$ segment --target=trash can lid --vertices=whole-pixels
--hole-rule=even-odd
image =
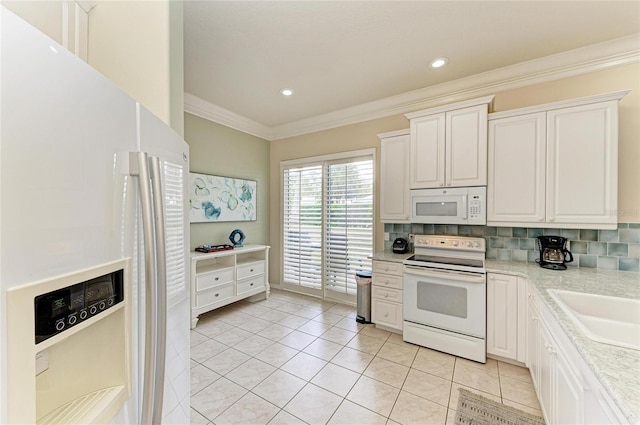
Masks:
[[[366,278],[371,278],[372,276],[372,272],[370,271],[360,271],[356,272],[356,274],[357,277]]]

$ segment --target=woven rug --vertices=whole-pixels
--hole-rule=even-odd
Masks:
[[[460,388],[460,392],[454,425],[544,425],[545,423],[543,418],[494,401],[464,389]]]

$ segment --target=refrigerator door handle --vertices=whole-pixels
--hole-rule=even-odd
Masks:
[[[140,424],[161,423],[154,421],[155,403],[155,395],[158,391],[156,384],[156,356],[158,346],[157,335],[158,337],[157,322],[158,312],[156,288],[156,264],[154,236],[154,219],[151,182],[149,172],[149,160],[146,152],[130,152],[130,175],[138,177],[142,217],[142,223],[144,239],[145,285],[145,347],[141,413]]]
[[[156,319],[157,345],[155,367],[155,388],[153,408],[153,424],[160,424],[162,420],[163,398],[164,388],[166,353],[167,296],[166,247],[164,192],[162,185],[162,170],[160,157],[150,157],[151,180],[153,193],[155,233],[156,271],[156,279],[157,315]]]

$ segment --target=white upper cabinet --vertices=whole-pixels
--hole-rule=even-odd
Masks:
[[[409,129],[386,133],[377,134],[381,141],[380,178],[380,220],[384,222],[388,221],[396,223],[409,222],[410,216],[409,169],[408,165],[410,157],[410,144]]]
[[[411,113],[405,115],[410,121],[411,145],[410,174],[410,189],[449,187],[482,186],[487,185],[487,126],[488,106],[495,96],[486,97]]]
[[[489,121],[489,146],[487,200],[487,221],[514,222],[545,222],[545,190],[546,114],[541,112]]]
[[[618,102],[629,91],[622,91],[613,93],[491,114],[489,118],[489,152],[487,225],[559,228],[583,228],[616,229],[617,222]]]

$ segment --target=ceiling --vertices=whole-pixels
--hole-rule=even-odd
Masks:
[[[184,81],[186,93],[270,129],[454,80],[640,32],[640,1],[206,1],[186,0],[184,4]],[[440,55],[449,58],[448,66],[438,69],[429,69],[429,62]],[[296,92],[290,97],[281,96],[280,90],[286,87]]]

